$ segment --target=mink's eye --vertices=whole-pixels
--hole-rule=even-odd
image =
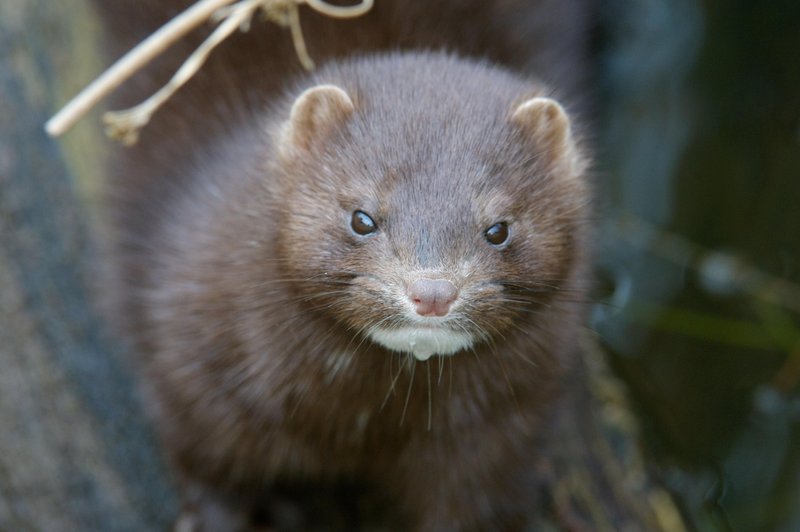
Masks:
[[[377,229],[377,226],[375,222],[369,215],[362,211],[357,210],[353,212],[351,219],[351,227],[356,234],[364,236],[374,233]]]
[[[489,243],[495,246],[499,246],[507,242],[509,235],[509,230],[507,222],[500,222],[491,226],[485,231],[484,236]]]

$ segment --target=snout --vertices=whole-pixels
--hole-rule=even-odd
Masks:
[[[433,316],[442,317],[448,314],[453,303],[458,298],[458,288],[451,282],[444,279],[418,279],[411,283],[407,290],[407,295],[414,306],[417,313],[421,316],[429,317]]]

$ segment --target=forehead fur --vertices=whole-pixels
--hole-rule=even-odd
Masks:
[[[371,148],[366,163],[378,162],[369,160],[370,153],[378,158],[380,163],[398,170],[415,165],[431,170],[440,169],[456,169],[471,160],[495,151],[508,143],[509,119],[515,105],[536,91],[533,84],[522,81],[502,70],[478,63],[467,62],[439,54],[390,55],[356,60],[337,65],[335,70],[319,72],[318,82],[327,81],[342,86],[354,100],[357,111],[348,129],[351,141]],[[469,179],[469,175],[453,175],[455,179]]]
[[[348,176],[340,176],[358,190],[371,189],[372,194],[388,197],[402,189],[404,196],[419,196],[418,202],[453,202],[469,191],[486,192],[488,188],[509,184],[519,166],[526,166],[535,156],[532,145],[522,142],[521,134],[510,122],[510,116],[520,102],[544,91],[537,85],[485,64],[459,60],[443,54],[397,54],[352,60],[320,71],[314,77],[312,84],[332,84],[342,87],[353,100],[356,109],[338,136],[330,139],[330,162],[347,169]]]

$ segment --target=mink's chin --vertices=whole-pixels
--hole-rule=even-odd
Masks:
[[[412,325],[395,328],[373,327],[366,334],[375,342],[391,350],[408,353],[414,356],[417,360],[424,361],[435,355],[445,356],[454,354],[472,346],[476,340],[473,335],[462,331],[456,331],[443,327],[434,327],[422,325]]]

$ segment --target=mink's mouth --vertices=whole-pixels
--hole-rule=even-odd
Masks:
[[[435,355],[445,356],[454,354],[472,346],[475,341],[475,337],[467,332],[454,330],[439,326],[414,324],[413,325],[394,328],[374,327],[368,330],[367,335],[375,342],[391,350],[408,353],[414,356],[417,360],[424,361]]]

